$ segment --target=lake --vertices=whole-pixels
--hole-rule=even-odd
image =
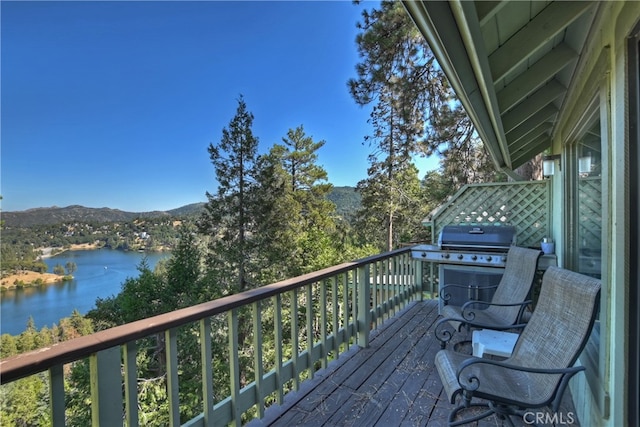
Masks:
[[[68,251],[43,260],[49,267],[48,272],[53,272],[53,267],[58,264],[63,266],[70,261],[77,265],[77,270],[73,273],[74,281],[53,284],[42,287],[28,287],[23,289],[6,291],[2,295],[0,306],[0,332],[15,335],[25,331],[29,316],[33,317],[37,329],[59,323],[59,319],[70,316],[75,308],[83,315],[95,306],[96,299],[109,297],[119,293],[122,285],[127,278],[139,277],[138,265],[146,255],[148,265],[152,270],[161,259],[169,258],[171,253],[143,253],[104,249],[98,250]]]

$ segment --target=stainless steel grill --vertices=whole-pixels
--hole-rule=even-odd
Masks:
[[[516,231],[514,226],[478,226],[457,225],[453,226],[445,226],[439,236],[438,245],[420,245],[413,247],[412,256],[416,258],[439,263],[477,266],[504,267],[509,247],[516,244]]]
[[[439,287],[452,283],[466,285],[466,288],[451,292],[451,297],[448,303],[454,305],[461,305],[471,299],[485,301],[490,301],[495,290],[480,289],[484,287],[498,285],[502,276],[506,262],[509,247],[516,244],[516,231],[514,226],[477,226],[455,225],[443,227],[438,239],[438,245],[418,245],[413,248],[411,255],[415,258],[439,263]]]

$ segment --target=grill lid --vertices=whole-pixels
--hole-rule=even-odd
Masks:
[[[485,226],[467,225],[449,225],[443,227],[439,237],[439,245],[442,249],[465,248],[478,250],[485,249],[489,249],[508,250],[509,247],[516,244],[516,230],[514,226],[496,225]]]

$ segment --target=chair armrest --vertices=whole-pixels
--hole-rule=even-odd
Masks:
[[[446,318],[442,318],[437,321],[434,330],[434,336],[440,341],[441,347],[444,349],[453,336],[453,334],[450,329],[444,327],[451,322],[456,322],[460,323],[460,330],[463,325],[471,328],[496,330],[501,331],[506,331],[510,330],[523,329],[526,325],[525,323],[513,324],[511,325],[489,324],[478,322],[469,321],[463,318],[451,317]]]
[[[466,289],[470,288],[482,290],[491,289],[496,289],[499,285],[479,286],[464,284],[459,284],[451,283],[445,285],[441,287],[439,293],[440,297],[445,303],[449,301],[451,297],[451,295],[445,292],[447,288],[453,288]]]
[[[474,307],[471,306],[480,305],[487,306],[487,308],[490,306],[501,306],[503,307],[520,306],[520,309],[516,321],[520,322],[523,313],[527,305],[531,304],[533,302],[530,300],[526,300],[521,302],[513,303],[495,303],[475,300],[471,300],[464,303],[461,308],[461,313],[463,318],[471,323],[475,319],[475,315],[474,311],[471,311]]]
[[[561,380],[558,386],[557,392],[552,400],[547,403],[552,405],[552,410],[557,411],[564,392],[571,377],[577,373],[585,370],[585,366],[576,366],[565,368],[537,368],[520,366],[497,360],[472,357],[463,361],[459,366],[456,373],[458,382],[464,393],[466,401],[470,401],[473,394],[480,386],[480,379],[475,374],[471,373],[465,377],[463,372],[471,366],[478,364],[484,364],[497,366],[505,369],[540,374],[557,375],[561,375]]]

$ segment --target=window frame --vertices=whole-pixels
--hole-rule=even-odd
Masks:
[[[592,334],[580,358],[580,363],[586,368],[585,375],[592,393],[599,406],[601,414],[606,418],[609,412],[608,401],[609,351],[610,331],[609,296],[610,290],[606,284],[610,275],[610,265],[609,258],[611,241],[608,236],[611,231],[609,222],[611,217],[610,176],[610,109],[608,91],[609,78],[604,78],[597,84],[580,117],[576,122],[568,136],[563,151],[565,162],[565,193],[563,223],[565,246],[563,260],[566,267],[574,271],[579,271],[578,260],[579,215],[578,202],[578,162],[579,146],[583,136],[598,121],[600,122],[601,172],[602,222],[601,227],[601,278],[603,285],[600,297],[599,327]]]
[[[627,103],[628,107],[627,116],[629,162],[626,166],[630,174],[628,192],[625,196],[628,202],[630,215],[629,226],[629,256],[631,260],[640,258],[640,202],[637,197],[640,192],[640,48],[640,22],[638,22],[627,41]],[[627,343],[628,341],[628,353],[626,358],[628,365],[629,380],[627,384],[627,419],[628,425],[640,425],[640,411],[637,404],[640,396],[640,382],[639,378],[640,370],[640,318],[638,307],[640,307],[640,263],[629,263],[629,270],[629,296],[626,309],[629,317]]]

